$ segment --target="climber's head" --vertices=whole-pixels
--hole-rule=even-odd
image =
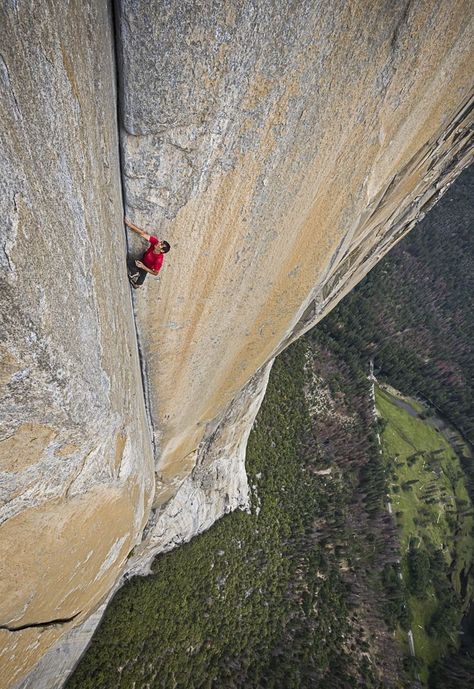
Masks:
[[[163,253],[167,253],[170,249],[170,245],[167,241],[161,240],[160,239],[156,245],[154,245],[153,252],[159,254]]]

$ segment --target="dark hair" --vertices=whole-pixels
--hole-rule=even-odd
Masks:
[[[169,252],[170,248],[170,244],[166,241],[164,240],[163,239],[161,243],[162,253],[166,253]]]

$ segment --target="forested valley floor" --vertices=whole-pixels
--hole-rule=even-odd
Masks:
[[[81,689],[167,687],[319,687],[325,688],[398,686],[402,658],[385,622],[388,603],[383,592],[382,572],[386,562],[395,562],[398,554],[396,532],[382,503],[386,484],[372,429],[374,423],[367,376],[354,371],[315,343],[303,339],[291,347],[276,363],[269,387],[248,447],[248,470],[252,491],[252,513],[236,512],[225,517],[210,530],[182,547],[155,560],[153,577],[133,579],[120,590],[112,602],[90,648],[67,686]]]
[[[471,207],[473,171],[467,170],[431,213],[320,325],[285,351],[274,364],[267,393],[248,443],[247,469],[252,490],[251,513],[235,512],[223,518],[208,531],[175,551],[156,557],[151,577],[132,579],[115,595],[89,648],[66,685],[70,689],[293,689],[396,688],[424,686],[466,689],[474,676],[472,592],[472,508],[474,469],[468,449],[474,434],[473,413],[474,257]],[[417,428],[408,436],[409,421],[378,398],[379,418],[374,417],[373,381],[369,376],[371,359],[378,379],[421,401],[420,418],[436,410],[464,437],[454,454]],[[427,650],[418,658],[411,655],[406,638],[415,620],[423,622]]]
[[[389,424],[382,436],[389,499],[393,501],[397,491],[406,504],[394,515],[402,545],[407,613],[412,619],[421,650],[421,658],[409,661],[411,677],[419,677],[433,689],[468,689],[474,676],[474,608],[472,597],[474,570],[473,532],[470,517],[474,495],[474,359],[473,355],[474,325],[474,165],[465,171],[431,212],[361,283],[316,329],[319,338],[326,338],[330,349],[355,367],[363,368],[372,359],[377,378],[418,399],[419,424],[424,416],[436,416],[449,433],[452,448],[451,459],[441,437],[434,443],[427,430],[411,429],[414,420],[385,404],[385,414],[381,414],[382,428]],[[425,525],[431,521],[434,526],[429,533]],[[412,578],[410,582],[408,567],[411,562]],[[427,472],[431,472],[431,484],[427,478]],[[466,567],[457,569],[463,560]]]

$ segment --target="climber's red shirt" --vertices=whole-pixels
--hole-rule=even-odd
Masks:
[[[158,243],[158,239],[154,236],[150,236],[150,246],[143,256],[142,261],[144,265],[148,268],[157,272],[161,269],[163,261],[163,253],[158,254],[154,253],[153,250],[154,246]]]

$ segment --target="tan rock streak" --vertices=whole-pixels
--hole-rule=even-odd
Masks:
[[[170,240],[172,248],[158,281],[150,277],[134,296],[142,358],[142,381],[125,267],[110,7],[107,2],[46,0],[38,4],[19,0],[1,5],[0,22],[9,39],[0,50],[1,276],[0,528],[3,570],[0,581],[1,686],[43,689],[57,687],[83,648],[122,572],[144,572],[153,553],[189,539],[228,510],[246,506],[248,488],[244,470],[245,444],[262,396],[273,356],[325,314],[424,213],[472,158],[469,129],[472,124],[473,17],[469,2],[321,0],[220,2],[117,0],[117,52],[121,81],[122,173],[130,219]],[[133,236],[129,248],[138,255],[145,247]],[[146,420],[144,392],[153,423],[153,439]],[[151,441],[158,450],[156,476]],[[37,660],[39,670],[22,679]]]
[[[41,458],[44,451],[55,437],[58,433],[47,426],[43,426],[32,424],[22,424],[12,436],[0,441],[0,470],[8,472],[19,472],[38,462]]]
[[[81,623],[115,584],[118,573],[134,543],[134,534],[131,528],[135,521],[137,495],[127,495],[119,488],[98,488],[66,502],[53,501],[20,513],[0,526],[0,619],[9,632],[0,632],[0,662],[2,681],[13,681],[23,676],[31,667],[72,625]]]
[[[0,572],[0,617],[3,626],[14,628],[41,623],[49,620],[70,618],[79,612],[89,609],[106,593],[115,581],[117,564],[122,565],[133,544],[130,526],[134,521],[133,496],[113,487],[93,489],[66,502],[51,501],[34,508],[24,510],[0,526],[1,559]],[[15,588],[11,588],[10,571],[15,573]]]
[[[106,3],[52,0],[36,3],[21,1],[1,4],[0,23],[5,37],[0,52],[1,239],[0,243],[2,338],[0,418],[0,686],[5,689],[19,680],[64,633],[85,620],[107,595],[119,577],[149,515],[154,486],[150,436],[146,420],[133,319],[126,274],[119,173],[115,83],[109,10]],[[54,673],[54,656],[50,666],[54,681],[62,681]]]
[[[190,1],[172,5],[158,2],[153,10],[144,2],[121,1],[120,67],[122,72],[124,179],[128,211],[138,224],[157,228],[173,244],[159,282],[149,279],[136,304],[156,437],[161,447],[155,507],[167,501],[192,469],[196,449],[208,438],[243,385],[288,342],[316,322],[416,222],[472,157],[469,146],[469,99],[472,93],[473,21],[466,2],[418,3],[301,2],[291,6],[271,1],[223,3],[195,12]]]
[[[190,475],[180,486],[175,494],[170,490],[169,501],[163,511],[155,511],[147,526],[142,544],[134,550],[134,555],[129,564],[129,573],[148,573],[148,566],[154,554],[168,550],[182,543],[211,526],[220,516],[238,508],[249,509],[249,488],[245,468],[245,456],[248,437],[265,392],[271,365],[269,364],[256,374],[234,399],[217,425],[213,434],[209,432],[206,441],[190,457],[194,466]]]

